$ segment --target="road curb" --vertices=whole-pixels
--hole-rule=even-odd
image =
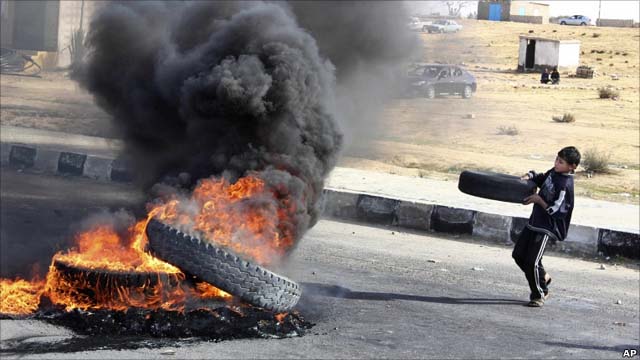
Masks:
[[[515,242],[527,222],[526,218],[495,214],[461,208],[403,200],[363,193],[328,188],[324,190],[324,216],[329,218],[422,231],[429,231],[450,234],[467,234],[477,238],[503,244],[510,244]],[[70,176],[79,176],[101,181],[128,182],[135,180],[132,172],[123,158],[116,159],[14,143],[0,143],[0,165],[23,169],[31,169],[39,172]],[[579,256],[588,255],[622,256],[633,259],[640,259],[640,234],[616,230],[572,224],[566,241],[556,243],[556,247],[563,252]]]
[[[2,166],[8,166],[21,169],[28,169],[40,172],[62,175],[78,176],[87,177],[96,180],[122,182],[130,182],[134,180],[133,174],[128,168],[124,159],[116,158],[117,159],[103,157],[92,155],[33,146],[25,144],[11,143],[2,143],[0,149],[2,153],[0,160]]]
[[[416,230],[450,234],[468,234],[481,239],[502,244],[514,244],[529,219],[446,206],[408,201],[373,195],[328,188],[324,190],[325,211],[323,215],[329,218]],[[557,250],[578,256],[593,256],[597,255],[612,256],[618,255],[633,259],[640,259],[640,234],[573,224],[570,228],[567,240],[554,244]]]

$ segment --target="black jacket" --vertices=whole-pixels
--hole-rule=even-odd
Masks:
[[[538,194],[548,205],[547,210],[535,203],[527,227],[535,231],[545,233],[555,240],[563,240],[566,238],[570,224],[574,203],[574,185],[573,175],[556,173],[552,168],[544,173],[538,174],[533,171],[528,172],[530,179],[535,182],[540,189]]]

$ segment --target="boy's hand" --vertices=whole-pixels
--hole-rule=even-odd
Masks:
[[[530,180],[529,174],[526,174],[522,176],[519,178],[522,180]]]
[[[546,209],[547,208],[547,204],[546,203],[538,194],[534,194],[534,195],[529,196],[524,199],[523,204],[526,205],[534,203]]]

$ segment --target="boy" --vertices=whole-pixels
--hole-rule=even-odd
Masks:
[[[548,240],[553,242],[565,239],[568,231],[574,204],[573,174],[580,161],[581,155],[574,146],[562,148],[558,153],[555,162],[554,167],[543,174],[536,174],[533,170],[521,178],[534,181],[540,189],[538,193],[525,198],[523,202],[526,205],[534,203],[533,210],[528,223],[519,238],[514,248],[512,255],[518,265],[525,274],[531,290],[529,306],[534,307],[542,307],[549,294],[547,285],[552,281],[542,266],[541,259]]]

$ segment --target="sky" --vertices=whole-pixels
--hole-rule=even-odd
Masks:
[[[598,16],[598,9],[600,1],[596,0],[584,1],[572,1],[558,0],[546,1],[542,0],[534,2],[546,3],[550,5],[550,16],[571,15],[575,15],[579,14],[588,16],[595,21]],[[601,18],[608,19],[633,19],[638,23],[640,15],[640,0],[603,0],[601,3]],[[432,1],[406,1],[409,7],[413,12],[425,13],[438,12],[442,14],[446,14],[447,8],[443,1]],[[477,1],[466,1],[467,5],[463,9],[462,14],[466,16],[468,13],[477,11]]]

